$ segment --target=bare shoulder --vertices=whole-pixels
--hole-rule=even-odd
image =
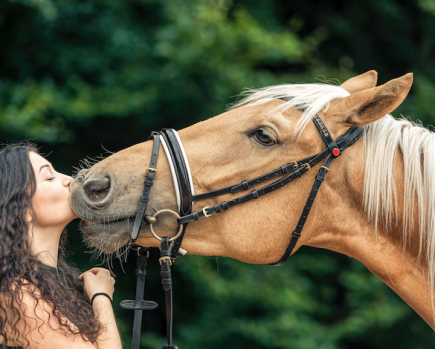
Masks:
[[[5,329],[6,334],[9,340],[7,345],[16,346],[22,346],[28,344],[28,348],[45,348],[47,347],[83,349],[88,348],[96,348],[93,344],[84,340],[78,332],[77,327],[66,318],[56,313],[52,304],[41,297],[39,290],[32,284],[28,282],[18,282],[12,290],[15,291],[18,284],[20,284],[18,292],[14,292],[15,296],[11,298],[10,294],[0,293],[0,302],[3,312],[2,317],[6,316],[8,320]]]

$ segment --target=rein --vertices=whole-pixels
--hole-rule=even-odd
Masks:
[[[156,166],[161,142],[169,163],[175,188],[178,209],[179,213],[166,209],[154,213],[149,224],[152,235],[161,242],[161,251],[159,260],[161,267],[162,284],[165,292],[167,338],[168,344],[161,349],[179,349],[172,342],[172,324],[173,320],[171,264],[178,258],[187,253],[181,246],[188,223],[215,214],[279,189],[308,172],[317,164],[326,158],[315,180],[299,220],[291,236],[290,242],[280,260],[269,265],[276,266],[281,266],[287,261],[301,235],[303,228],[320,187],[324,180],[333,159],[337,157],[347,148],[355,143],[363,134],[363,127],[352,127],[344,134],[334,141],[320,117],[317,115],[312,119],[327,147],[324,151],[298,161],[294,161],[275,170],[255,178],[213,191],[195,195],[189,165],[180,139],[176,131],[172,129],[165,129],[159,132],[152,131],[149,139],[153,138],[153,149],[149,168],[147,169],[143,192],[131,234],[131,243],[136,241],[146,210],[152,185],[157,172]],[[125,300],[120,303],[122,308],[135,310],[133,332],[132,349],[139,349],[142,314],[143,310],[151,310],[159,306],[155,302],[143,300],[145,285],[146,266],[149,248],[138,247],[136,300]],[[267,185],[237,198],[192,212],[192,203],[229,193],[233,194],[246,190],[263,182],[276,178],[282,177]],[[169,212],[176,216],[179,226],[177,234],[173,237],[166,236],[161,238],[154,233],[153,225],[158,215],[164,212]]]

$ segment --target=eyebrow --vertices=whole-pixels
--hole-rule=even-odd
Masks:
[[[44,164],[46,165],[42,165],[40,168],[39,172],[41,172],[41,170],[45,167],[46,167],[50,168],[51,166],[51,164]]]

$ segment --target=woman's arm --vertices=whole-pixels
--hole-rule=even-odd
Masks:
[[[84,290],[88,295],[90,299],[94,299],[93,304],[94,314],[103,326],[104,330],[98,338],[98,347],[102,349],[106,349],[118,348],[117,346],[113,346],[114,343],[119,343],[119,348],[121,348],[121,341],[114,316],[111,301],[105,296],[99,295],[94,298],[94,295],[102,292],[107,294],[113,300],[114,287],[115,281],[107,269],[99,268],[94,268],[78,276],[80,280],[84,280]]]
[[[96,318],[98,319],[103,326],[103,331],[98,338],[98,348],[103,349],[122,348],[120,335],[117,327],[112,307],[112,304],[108,298],[104,296],[97,296],[93,302],[93,307]]]

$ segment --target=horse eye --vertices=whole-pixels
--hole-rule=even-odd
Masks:
[[[260,142],[263,144],[268,145],[272,145],[276,143],[264,130],[259,130],[255,132],[251,135],[254,137]]]

